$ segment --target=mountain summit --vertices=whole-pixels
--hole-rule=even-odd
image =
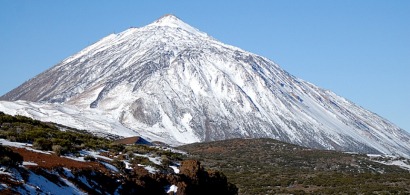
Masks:
[[[118,34],[111,34],[23,84],[0,98],[7,101],[24,100],[40,103],[21,102],[0,102],[0,110],[7,110],[16,114],[25,114],[86,129],[121,133],[123,128],[130,130],[130,134],[139,134],[152,139],[160,139],[172,144],[188,143],[242,137],[250,138],[259,137],[269,137],[309,147],[371,153],[397,154],[410,156],[410,134],[379,116],[362,108],[330,91],[321,88],[293,76],[268,59],[222,43],[171,15],[167,15],[142,28],[131,28]],[[108,127],[103,125],[110,122],[116,123]],[[62,116],[71,120],[61,120]]]
[[[166,14],[154,22],[150,24],[152,25],[165,26],[170,26],[179,27],[187,24],[181,20],[176,16],[172,14]]]
[[[181,20],[177,17],[173,15],[169,14],[167,14],[157,20],[149,25],[150,26],[163,26],[175,28],[179,28],[193,33],[195,34],[198,33],[202,33],[197,29],[192,27]]]

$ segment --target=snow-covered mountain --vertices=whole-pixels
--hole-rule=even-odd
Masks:
[[[175,144],[243,137],[269,137],[309,147],[373,153],[397,154],[410,156],[410,134],[385,119],[335,94],[293,76],[268,59],[232,46],[224,44],[185,23],[173,15],[167,15],[152,23],[140,28],[131,28],[118,34],[111,34],[23,84],[0,98],[7,101],[24,100],[32,102],[0,102],[0,110],[42,118],[43,120],[56,121],[60,123],[95,131],[110,131],[121,135],[128,134],[141,134],[153,139],[162,139],[168,143]]]

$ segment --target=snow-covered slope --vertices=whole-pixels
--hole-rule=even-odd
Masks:
[[[105,119],[99,122],[107,122],[100,130],[114,131],[121,135],[128,134],[146,134],[154,139],[161,138],[169,143],[187,143],[241,137],[269,137],[309,147],[363,152],[410,155],[410,134],[379,116],[362,108],[330,91],[325,90],[293,76],[268,59],[222,43],[192,27],[172,15],[167,15],[142,28],[132,28],[118,34],[112,34],[79,52],[6,94],[0,98],[7,101],[21,100],[52,103],[58,104],[45,104],[25,102],[0,102],[0,110],[35,116],[30,110],[41,110],[46,108],[48,115],[41,119],[55,121],[59,114],[52,114],[54,109],[60,111],[67,108],[77,110],[72,113],[64,112],[70,120],[70,125],[79,128],[92,130],[99,126],[87,125],[96,121],[94,114]],[[62,118],[58,122],[63,124],[68,123]]]
[[[18,115],[27,116],[42,121],[51,122],[78,129],[85,130],[104,137],[112,135],[116,135],[124,137],[130,137],[138,135],[148,139],[151,141],[158,141],[175,145],[181,145],[176,139],[165,132],[160,136],[140,128],[131,129],[125,126],[117,119],[112,117],[111,113],[100,110],[87,108],[81,109],[72,105],[63,104],[31,102],[20,100],[12,102],[6,101],[0,101],[0,111],[12,115]]]

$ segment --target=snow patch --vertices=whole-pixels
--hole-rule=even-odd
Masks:
[[[7,189],[8,187],[8,185],[1,183],[0,184],[0,190]]]
[[[367,154],[368,157],[375,162],[376,162],[387,165],[393,165],[398,166],[403,169],[408,170],[410,173],[410,159],[405,158],[398,156],[389,155],[371,154]]]
[[[168,166],[173,169],[174,173],[179,174],[180,173],[180,169],[176,166]]]
[[[64,171],[64,175],[68,178],[75,178],[75,177],[72,173],[70,169],[64,167],[63,169]]]
[[[89,151],[84,150],[80,151],[80,154],[83,156],[92,156],[97,159],[101,159],[109,161],[113,161],[114,160],[110,158],[102,155],[99,155],[101,154],[97,151]]]
[[[28,188],[31,189],[35,188],[37,189],[41,189],[42,193],[49,194],[50,194],[58,192],[58,194],[86,194],[84,193],[69,182],[65,180],[62,180],[68,185],[66,186],[60,186],[50,181],[46,178],[40,175],[35,174],[35,173],[30,171],[29,177],[26,184],[33,187],[34,188]]]
[[[134,153],[135,156],[138,156],[147,158],[153,163],[157,165],[161,165],[162,164],[161,159],[161,157],[153,157],[149,155],[143,154]]]
[[[102,164],[108,169],[114,172],[119,173],[119,172],[118,168],[108,163],[104,162],[99,162]]]
[[[178,188],[176,185],[172,185],[166,190],[166,194],[167,192],[168,194],[172,192],[175,193],[176,193]]]
[[[37,166],[38,164],[33,162],[25,161],[23,161],[22,165],[25,166]]]
[[[11,176],[13,174],[11,173],[6,171],[6,169],[2,167],[0,167],[0,174],[7,175]]]
[[[0,139],[0,144],[1,144],[5,146],[7,146],[19,148],[23,148],[27,150],[39,153],[51,155],[51,152],[44,151],[38,150],[32,148],[32,144],[16,142],[12,142],[8,140],[4,139]]]
[[[191,126],[190,128],[190,124],[189,124],[193,117],[192,116],[190,113],[184,113],[184,114],[181,120],[181,123],[185,128],[186,129],[190,131],[192,131]]]
[[[143,164],[138,164],[138,166],[143,167],[150,173],[154,174],[158,172],[159,171],[155,168],[151,166],[141,165]]]

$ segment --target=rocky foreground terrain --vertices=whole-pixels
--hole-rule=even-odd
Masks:
[[[196,160],[188,160],[184,153],[164,146],[160,147],[150,143],[142,144],[121,144],[104,138],[100,138],[84,132],[67,128],[63,131],[58,130],[55,124],[45,123],[20,116],[14,117],[0,112],[0,194],[210,194],[214,193],[237,194],[237,188],[232,184],[228,182],[226,177],[220,171],[207,170]]]
[[[97,137],[89,133],[50,123],[46,123],[21,116],[12,116],[0,113],[0,194],[177,194],[328,194],[346,193],[351,194],[410,194],[410,159],[395,156],[363,154],[311,149],[267,138],[253,139],[235,139],[186,145],[174,149],[160,142],[151,143],[140,137],[134,137],[123,139],[114,136],[110,139]]]

